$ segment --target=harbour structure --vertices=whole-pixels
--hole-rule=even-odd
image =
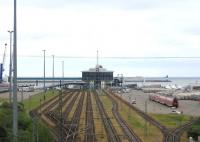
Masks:
[[[91,88],[99,89],[100,88],[104,88],[106,84],[106,83],[114,81],[113,80],[113,71],[109,71],[104,68],[103,67],[103,66],[97,64],[95,68],[90,68],[90,69],[86,71],[82,71],[82,80],[86,82],[87,82],[88,87]]]
[[[99,66],[98,59],[99,61],[98,56],[98,50],[97,53],[97,63],[95,68],[90,68],[89,70],[83,71],[82,72],[82,80],[86,82],[87,82],[87,87],[89,88],[93,88],[97,89],[104,88],[107,82],[112,82],[113,80],[113,71],[105,70],[107,69],[102,67],[104,66],[100,65]]]

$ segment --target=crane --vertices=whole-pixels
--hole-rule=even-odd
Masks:
[[[3,76],[4,66],[5,62],[6,54],[7,43],[5,43],[4,53],[3,56],[3,60],[1,64],[0,62],[0,84],[3,80]]]

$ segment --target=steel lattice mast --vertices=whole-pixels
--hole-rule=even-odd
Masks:
[[[17,0],[14,0],[14,29],[13,27],[14,31],[14,40],[13,57],[13,141],[16,142],[17,142],[18,125],[18,116],[17,99]]]

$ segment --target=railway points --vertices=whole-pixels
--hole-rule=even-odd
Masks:
[[[141,110],[134,106],[138,105],[138,98],[135,99],[136,103],[132,104],[124,99],[122,99],[120,95],[109,90],[96,91],[79,89],[77,90],[67,89],[60,91],[61,95],[56,95],[47,101],[42,102],[38,107],[32,110],[30,114],[35,117],[41,119],[43,123],[51,129],[55,141],[59,141],[61,140],[69,142],[94,142],[98,141],[107,142],[113,141],[114,142],[146,142],[163,141],[167,142],[171,141],[176,142],[180,141],[180,137],[183,132],[190,126],[185,123],[188,120],[182,122],[180,126],[172,129],[168,129],[164,124],[160,123],[151,115],[145,113],[144,110]]]
[[[120,115],[118,108],[118,102],[111,97],[107,95],[100,95],[96,92],[86,91],[88,92],[80,91],[74,91],[70,92],[65,91],[62,96],[63,98],[63,111],[62,109],[63,115],[63,124],[61,129],[63,132],[63,137],[65,141],[86,141],[92,142],[104,140],[103,141],[122,141],[124,142],[129,141],[133,141],[137,142],[142,140],[134,133],[135,130],[130,127],[128,123],[126,123]],[[59,97],[58,96],[53,99],[55,100],[50,100],[49,102],[44,104],[36,111],[39,117],[49,126],[54,129],[55,135],[55,140],[59,140],[59,133],[57,132],[60,128],[59,121],[60,121],[59,114],[54,113],[58,108]],[[88,118],[88,114],[92,114],[90,113],[94,114],[89,116],[94,118]],[[88,122],[91,125],[88,128]],[[86,124],[84,129],[83,124]],[[99,124],[102,125],[99,129]],[[94,113],[90,110],[94,110]],[[84,113],[83,110],[87,110]],[[85,123],[82,122],[85,121]]]

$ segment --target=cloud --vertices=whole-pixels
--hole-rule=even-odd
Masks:
[[[108,0],[96,1],[88,0],[84,1],[78,0],[57,0],[59,1],[51,0],[34,0],[36,1],[31,0],[27,1],[18,1],[18,55],[42,55],[42,50],[46,48],[48,57],[53,54],[57,56],[95,56],[97,48],[98,50],[99,48],[100,56],[123,56],[127,57],[156,56],[197,56],[200,51],[199,30],[200,21],[198,17],[199,11],[200,1],[174,0],[165,1],[155,0],[150,1],[148,0]],[[10,39],[7,30],[12,29],[12,7],[10,3],[3,1],[3,5],[0,5],[0,38],[2,45]]]
[[[56,0],[58,1],[52,0],[42,0],[44,1],[38,0],[33,0],[35,1],[28,0],[30,1],[26,1],[20,2],[21,5],[26,6],[36,7],[45,8],[59,8],[78,9],[91,9],[89,8],[98,9],[122,9],[126,10],[137,9],[148,9],[157,8],[163,6],[164,6],[168,3],[174,3],[174,1],[172,0],[165,2],[164,1],[162,2],[159,0],[150,0],[152,1],[146,0],[96,0],[98,1],[90,0],[83,0],[85,1],[79,0]]]
[[[179,13],[172,13],[175,11],[168,12],[160,10],[159,14],[157,10],[145,10],[141,11],[135,10],[133,11],[109,10],[100,11],[86,10],[81,11],[61,9],[26,8],[25,8],[19,10],[19,32],[20,30],[19,39],[23,44],[20,48],[19,52],[27,53],[25,51],[30,51],[29,48],[33,51],[32,53],[37,54],[39,48],[46,49],[51,53],[52,52],[61,55],[65,55],[88,56],[93,56],[96,50],[97,49],[101,50],[103,56],[152,56],[156,55],[161,56],[169,56],[173,54],[173,56],[186,54],[188,53],[196,55],[197,52],[181,52],[184,47],[187,51],[194,46],[198,46],[198,39],[182,33],[185,29],[185,27],[192,27],[193,23],[191,22],[182,22],[188,19],[194,13],[189,13],[186,17],[182,16],[187,12],[181,14]],[[77,52],[80,48],[85,50],[82,52]],[[54,51],[55,47],[59,50]],[[67,50],[67,52],[62,52],[63,50]],[[23,45],[26,47],[24,51]]]
[[[183,35],[184,33],[187,34],[195,36],[200,36],[200,27],[198,26],[192,26],[194,27],[189,27],[184,30]]]

